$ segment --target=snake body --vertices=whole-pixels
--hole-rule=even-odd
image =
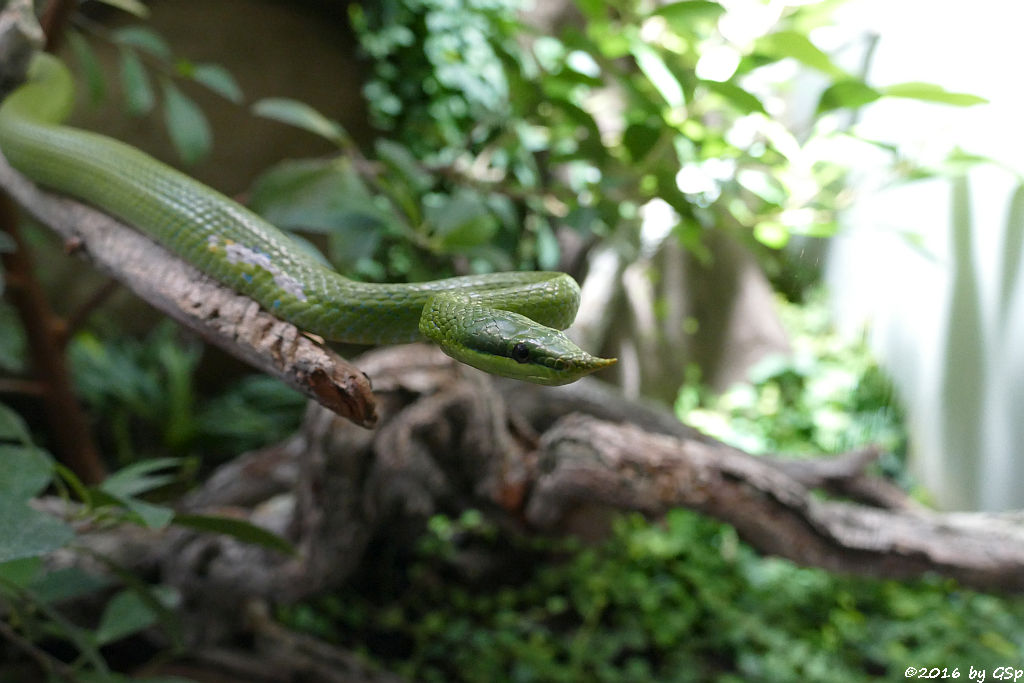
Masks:
[[[579,286],[566,273],[522,272],[475,275],[408,284],[365,283],[349,279],[330,269],[298,247],[280,230],[229,198],[132,147],[102,135],[62,125],[73,104],[73,82],[65,66],[52,56],[40,55],[33,59],[26,82],[9,95],[0,107],[0,149],[12,166],[39,184],[93,204],[148,235],[175,254],[223,284],[258,301],[265,309],[305,330],[331,340],[362,344],[385,344],[431,339],[454,358],[489,372],[545,384],[565,384],[615,361],[588,355],[559,331],[572,324],[579,302]]]

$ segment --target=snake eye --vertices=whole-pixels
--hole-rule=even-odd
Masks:
[[[511,358],[521,364],[525,363],[529,360],[530,352],[526,344],[522,342],[518,342],[512,347],[511,354]]]

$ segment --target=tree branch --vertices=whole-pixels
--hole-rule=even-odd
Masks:
[[[276,377],[338,414],[362,426],[371,427],[376,421],[375,401],[366,375],[322,344],[261,309],[256,302],[221,285],[171,254],[141,234],[86,205],[42,191],[0,159],[0,185],[32,215],[63,238],[69,252],[87,257],[96,267],[117,279],[141,298],[227,352]]]
[[[675,506],[693,509],[735,526],[742,537],[760,551],[836,572],[888,578],[908,578],[935,571],[981,589],[1024,590],[1024,525],[1015,516],[980,513],[938,513],[908,504],[895,511],[820,499],[779,465],[723,445],[648,433],[633,425],[612,423],[577,414],[564,419],[544,435],[540,448],[539,475],[526,511],[529,521],[544,527],[556,525],[578,505],[602,505],[659,516]]]

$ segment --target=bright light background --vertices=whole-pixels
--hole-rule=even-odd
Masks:
[[[957,332],[947,323],[953,256],[950,250],[950,198],[948,181],[931,181],[880,189],[889,179],[866,159],[849,161],[860,167],[859,197],[842,221],[848,230],[836,239],[829,263],[829,280],[840,322],[850,331],[869,324],[874,348],[894,378],[910,411],[917,474],[944,507],[999,509],[1024,507],[1024,464],[1017,455],[1023,435],[1020,399],[1024,382],[1024,301],[1019,288],[1004,328],[995,318],[996,287],[1009,200],[1024,164],[1024,137],[1021,126],[1024,92],[1020,87],[1022,3],[993,0],[964,3],[916,0],[856,0],[838,12],[838,24],[843,35],[869,29],[880,36],[868,80],[876,87],[906,81],[926,81],[987,98],[991,103],[962,109],[901,100],[881,100],[865,109],[855,130],[862,136],[896,143],[918,161],[938,162],[955,148],[996,159],[1009,169],[983,168],[970,172],[974,250],[983,325],[982,350],[987,360],[983,395],[962,400],[981,402],[981,424],[963,425],[980,431],[981,452],[956,453],[942,439],[943,425],[963,409],[940,397],[947,334]],[[916,247],[907,237],[921,240]]]

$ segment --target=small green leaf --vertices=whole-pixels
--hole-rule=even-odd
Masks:
[[[196,64],[192,70],[189,77],[228,100],[237,104],[243,102],[244,96],[238,83],[229,71],[223,66],[216,64]]]
[[[658,53],[651,47],[641,42],[637,42],[631,46],[631,50],[637,65],[670,107],[677,108],[685,105],[685,98],[682,87],[675,76]]]
[[[133,497],[119,497],[119,499],[124,506],[133,513],[138,516],[144,526],[150,529],[158,530],[164,528],[170,524],[174,516],[174,511],[170,508],[163,506],[152,504]]]
[[[754,235],[757,240],[766,246],[776,249],[780,249],[785,246],[789,239],[790,235],[789,231],[782,223],[775,221],[762,221],[755,226],[754,231]]]
[[[78,31],[68,30],[67,37],[71,48],[80,67],[84,73],[90,102],[95,104],[103,100],[106,93],[106,81],[96,55],[85,38]]]
[[[140,116],[150,112],[155,103],[155,95],[150,80],[142,63],[137,54],[132,49],[122,49],[120,55],[120,71],[122,88],[127,110],[130,115]]]
[[[93,594],[108,587],[114,583],[114,578],[107,576],[101,576],[89,573],[75,567],[68,567],[47,572],[31,583],[31,589],[34,598],[46,604],[64,601]]]
[[[307,131],[324,138],[341,147],[348,144],[349,136],[340,123],[325,116],[307,104],[299,101],[287,98],[266,98],[256,102],[252,107],[252,112],[258,116],[278,121]]]
[[[0,590],[3,590],[5,584],[11,585],[23,588],[34,582],[40,574],[43,564],[39,557],[28,557],[0,563]]]
[[[0,441],[16,441],[28,446],[32,443],[30,435],[24,421],[20,415],[5,405],[0,404]]]
[[[779,206],[785,201],[787,194],[785,189],[775,175],[758,169],[748,168],[737,172],[736,179],[741,186],[767,203]]]
[[[113,7],[134,15],[139,18],[147,18],[149,15],[149,9],[139,0],[98,0],[103,4]]]
[[[38,494],[48,486],[53,476],[53,467],[51,461],[42,450],[29,446],[0,445],[0,497],[7,497],[15,499],[26,500]]]
[[[0,497],[0,520],[4,520],[0,527],[0,563],[21,558],[40,556],[62,547],[72,540],[75,535],[71,527],[50,515],[33,509],[23,500],[15,498]]]
[[[179,467],[182,461],[180,458],[166,457],[139,461],[122,468],[105,479],[100,485],[100,489],[114,496],[132,496],[146,492],[175,480],[177,476],[170,474],[165,474],[154,477],[153,472]]]
[[[162,83],[164,98],[164,114],[166,125],[172,141],[182,161],[186,164],[194,164],[206,157],[209,153],[212,146],[212,133],[206,117],[196,103],[182,92],[169,80],[165,79]]]
[[[819,113],[841,108],[857,108],[873,102],[881,97],[881,93],[872,88],[862,81],[855,79],[847,79],[836,83],[825,90],[820,97],[817,109]]]
[[[537,262],[539,267],[544,270],[551,270],[557,267],[561,254],[561,249],[554,231],[549,222],[545,220],[538,223],[537,228]]]
[[[622,143],[629,152],[631,159],[636,162],[641,161],[654,147],[660,138],[662,132],[659,127],[640,123],[632,123],[623,132]]]
[[[439,247],[444,251],[460,251],[484,244],[491,240],[499,228],[498,220],[479,197],[471,191],[463,191],[447,199],[439,206],[430,208],[427,213],[427,218],[435,227],[436,234],[439,238]]]
[[[335,159],[287,161],[274,166],[257,180],[251,192],[250,207],[272,223],[287,229],[317,232],[328,235],[331,261],[340,268],[352,268],[361,259],[371,257],[379,246],[382,237],[397,220],[393,213],[377,201],[347,159],[340,157]]]
[[[886,96],[904,98],[951,105],[956,106],[970,106],[987,103],[987,99],[972,94],[952,92],[946,90],[937,84],[921,82],[905,82],[884,87],[880,89],[882,94]]]
[[[129,26],[112,31],[113,41],[119,44],[142,50],[166,61],[171,60],[172,52],[166,41],[157,33],[153,30],[144,26]]]
[[[429,190],[433,185],[433,177],[422,166],[408,148],[396,142],[385,139],[381,139],[375,142],[375,148],[378,158],[399,174],[408,186],[418,193],[423,193]]]
[[[159,616],[152,606],[133,590],[124,590],[113,597],[107,604],[95,633],[96,642],[100,645],[105,645],[137,632],[150,626],[158,620]]]
[[[765,112],[763,103],[753,94],[732,82],[700,81],[709,91],[718,94],[744,114]]]
[[[651,16],[662,16],[676,33],[684,35],[692,34],[695,25],[717,21],[727,10],[719,3],[706,0],[684,0],[663,5],[653,12]]]
[[[67,485],[74,494],[77,499],[81,501],[89,508],[92,504],[92,495],[90,490],[78,477],[70,468],[58,462],[53,462],[54,471],[58,476],[60,481]]]
[[[174,517],[175,524],[198,530],[228,535],[247,543],[260,546],[283,553],[294,555],[296,551],[292,544],[271,531],[253,524],[247,521],[233,518],[192,514],[179,514]]]
[[[807,66],[818,70],[832,77],[846,77],[847,73],[834,64],[831,58],[811,42],[807,35],[794,31],[781,31],[764,36],[757,41],[756,51],[778,59],[787,58],[793,58]]]

